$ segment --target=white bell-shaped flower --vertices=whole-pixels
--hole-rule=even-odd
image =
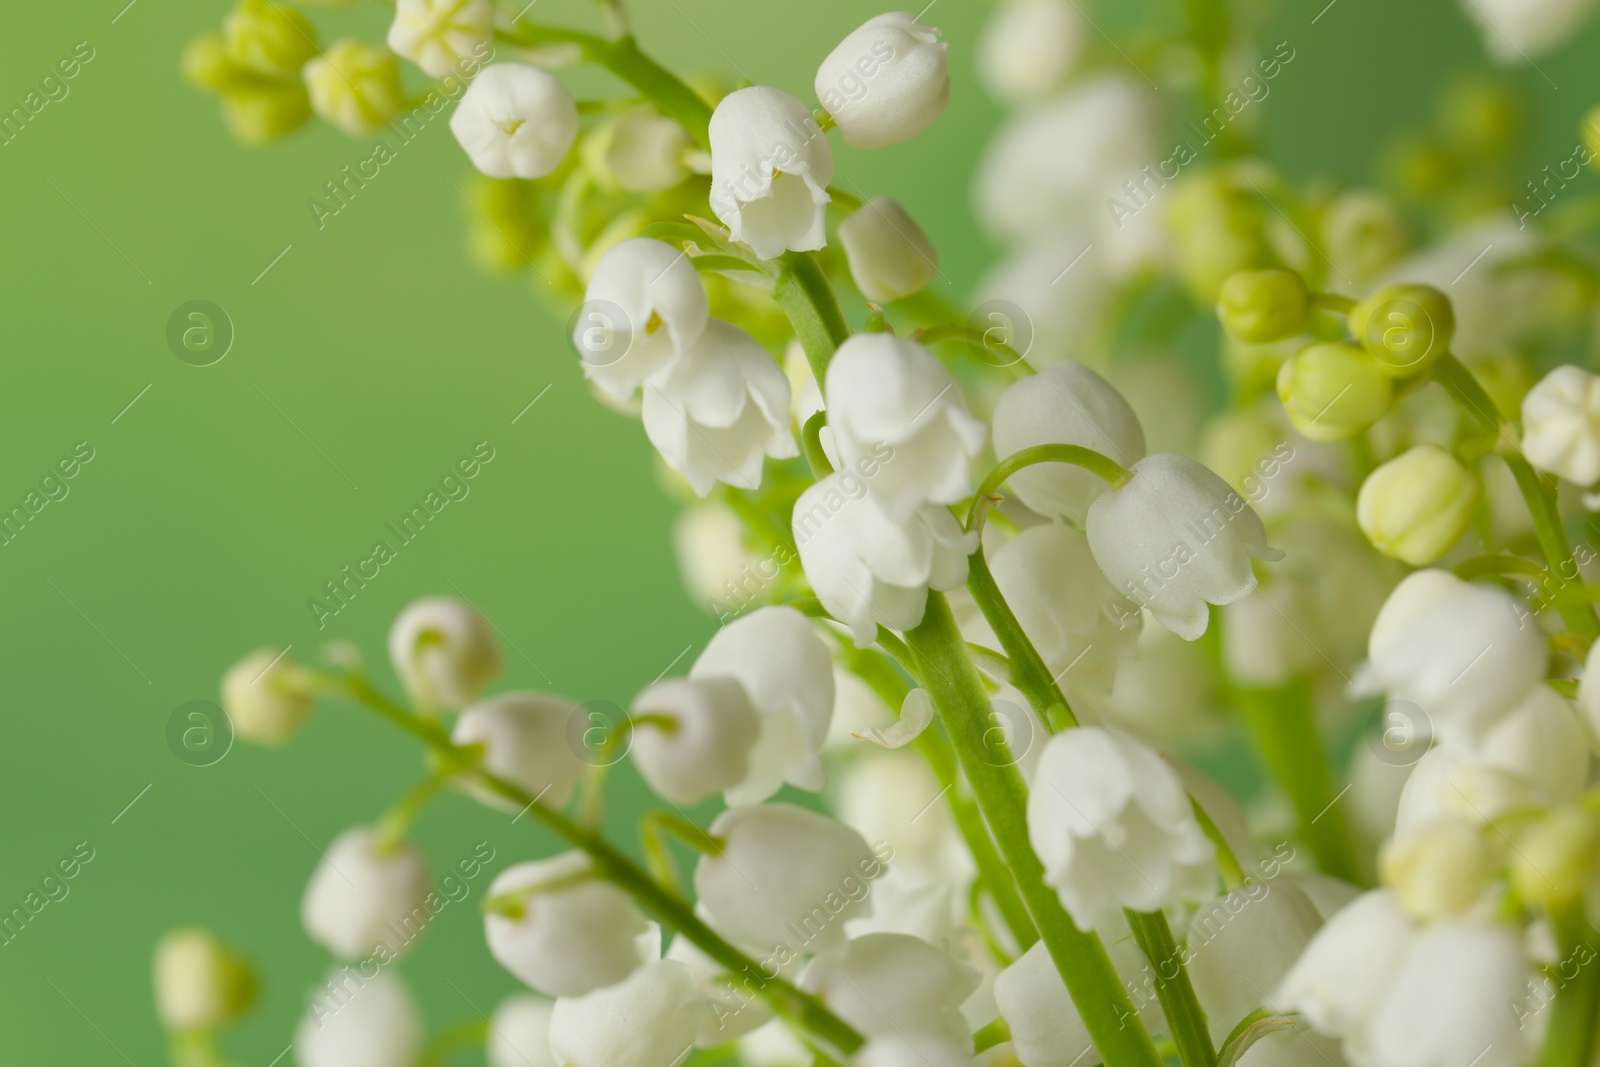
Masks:
[[[932,242],[899,203],[889,198],[878,198],[867,202],[839,225],[838,231],[853,281],[867,299],[880,304],[891,303],[923,290],[938,273],[938,256]]]
[[[934,882],[955,886],[959,897],[976,872],[969,851],[961,838],[947,804],[943,803],[942,788],[924,758],[910,751],[868,753],[851,760],[840,773],[835,811],[838,817],[872,842],[886,842],[894,851],[893,879],[904,875],[913,886]]]
[[[1383,1003],[1397,968],[1418,930],[1388,889],[1368,892],[1330,918],[1318,932],[1270,998],[1279,1010],[1299,1012],[1317,1031],[1346,1039],[1347,1053],[1363,1053],[1365,1031],[1375,1012]],[[1350,1058],[1361,1061],[1361,1054]]]
[[[682,1062],[693,1047],[709,1006],[697,988],[690,966],[676,960],[660,959],[645,964],[620,983],[580,996],[565,996],[557,1000],[550,1021],[550,1047],[556,1061],[566,1067],[668,1067]]]
[[[712,181],[709,199],[713,211],[728,228],[733,239],[745,243],[762,259],[773,259],[789,250],[804,251],[819,249],[826,244],[825,217],[835,162],[827,139],[805,105],[792,96],[767,86],[752,86],[732,92],[717,105],[710,121],[709,134],[712,158]]]
[[[971,1030],[959,1008],[979,986],[980,974],[944,951],[916,937],[897,933],[874,933],[851,940],[841,948],[813,959],[801,979],[801,988],[817,995],[830,1009],[867,1038],[920,1034],[945,1038],[958,1044],[971,1041]]]
[[[483,685],[500,674],[504,666],[491,623],[469,604],[448,597],[423,598],[407,606],[398,616],[389,633],[388,644],[392,665],[411,698],[424,710],[463,708],[476,700]]]
[[[763,802],[786,782],[815,792],[825,784],[820,754],[827,739],[834,708],[836,691],[830,652],[804,614],[785,606],[765,606],[729,624],[715,633],[689,672],[692,679],[732,678],[741,683],[760,719],[760,735],[749,755],[749,774],[726,786],[728,803],[735,806]]]
[[[293,1047],[299,1067],[413,1067],[422,1048],[423,1028],[418,1008],[398,975],[386,969],[370,979],[357,979],[347,967],[333,972],[323,990],[318,991],[295,1031]]]
[[[1409,575],[1397,585],[1375,619],[1368,645],[1369,660],[1353,682],[1352,693],[1362,696],[1385,691],[1390,697],[1417,705],[1439,735],[1473,737],[1517,706],[1544,674],[1547,656],[1544,638],[1530,612],[1515,597],[1495,587],[1471,584],[1444,570],[1422,570]]]
[[[879,624],[898,630],[912,629],[922,621],[929,589],[944,591],[966,584],[969,554],[977,548],[977,534],[964,531],[949,509],[929,503],[901,522],[891,518],[849,473],[835,473],[818,481],[800,496],[793,511],[793,528],[802,567],[820,601],[834,617],[849,626],[862,648],[874,642]]]
[[[862,469],[861,464],[882,457],[885,445],[893,452],[869,478],[870,492],[886,512],[901,521],[925,503],[955,504],[972,494],[971,462],[983,448],[988,433],[982,422],[969,413],[962,393],[939,359],[917,342],[884,333],[857,334],[840,346],[828,366],[824,387],[829,423],[844,469]]]
[[[1143,618],[1138,606],[1119,593],[1105,578],[1095,561],[1084,534],[1061,524],[1045,523],[1022,531],[995,551],[989,562],[995,581],[1029,638],[1059,681],[1106,692],[1111,689],[1119,662],[1135,654]]]
[[[972,1057],[967,1049],[935,1036],[923,1035],[896,1035],[873,1038],[858,1052],[852,1062],[855,1067],[977,1067],[978,1061]]]
[[[304,669],[278,651],[263,649],[243,658],[226,672],[221,683],[222,705],[235,733],[246,740],[269,745],[282,744],[294,734],[312,711],[315,699],[310,680]]]
[[[563,162],[577,135],[580,120],[573,96],[559,80],[536,66],[506,61],[488,66],[471,83],[448,123],[452,132],[479,172],[494,178],[538,179],[551,173]]]
[[[397,0],[394,20],[387,34],[387,43],[393,51],[410,60],[433,78],[463,77],[489,49],[494,34],[494,8],[490,0]]]
[[[818,99],[833,118],[847,144],[856,149],[876,149],[908,140],[932,126],[943,113],[949,98],[948,46],[938,42],[939,31],[925,26],[907,12],[894,12],[875,16],[846,37],[821,64],[813,85]]]
[[[672,679],[655,684],[637,696],[630,711],[634,721],[630,754],[642,777],[655,791],[678,806],[691,806],[743,780],[749,772],[751,753],[761,732],[761,722],[742,684],[734,678],[712,677],[697,679]]]
[[[1503,873],[1499,842],[1486,839],[1486,829],[1467,819],[1447,817],[1396,835],[1384,845],[1378,857],[1381,882],[1392,890],[1407,913],[1424,922],[1475,915],[1490,916],[1501,887],[1495,880]]]
[[[690,172],[684,161],[685,152],[693,145],[680,123],[645,108],[623,116],[610,131],[610,140],[604,155],[605,171],[623,190],[633,192],[653,192],[675,187],[686,179]]]
[[[1197,822],[1185,790],[1175,771],[1148,747],[1128,736],[1098,727],[1079,727],[1056,735],[1046,744],[1031,782],[1027,811],[1029,838],[1045,869],[1045,876],[1080,929],[1089,929],[1119,907],[1149,913],[1183,901],[1203,901],[1215,891],[1215,848]]]
[[[642,383],[683,356],[705,331],[709,320],[708,299],[700,276],[686,255],[665,243],[648,238],[635,238],[620,242],[605,253],[591,276],[574,326],[573,343],[581,356],[584,375],[613,400],[628,401]]]
[[[681,357],[645,385],[641,418],[647,435],[668,466],[683,476],[699,496],[707,496],[718,481],[749,491],[760,488],[764,457],[791,458],[799,453],[789,426],[790,389],[787,377],[771,355],[750,334],[728,322],[713,318]]]
[[[1544,795],[1540,786],[1512,770],[1479,760],[1467,746],[1444,744],[1430,749],[1413,766],[1402,787],[1393,817],[1393,831],[1401,836],[1449,817],[1484,823],[1516,810],[1540,805]]]
[[[531,692],[513,692],[499,695],[468,707],[459,716],[452,731],[452,740],[459,746],[482,744],[485,750],[481,769],[519,786],[543,802],[558,808],[565,804],[573,785],[583,776],[586,766],[569,743],[567,730],[578,706],[562,698]],[[486,802],[515,812],[525,806],[475,788],[473,792]]]
[[[715,929],[736,943],[766,952],[781,942],[796,951],[821,952],[843,942],[846,919],[870,912],[868,881],[882,873],[883,865],[859,834],[829,817],[791,805],[773,804],[728,809],[716,818],[709,833],[722,843],[716,853],[700,857],[693,877],[697,897]]]
[[[1275,562],[1283,554],[1268,546],[1264,526],[1251,506],[1218,476],[1191,458],[1162,452],[1131,464],[1132,478],[1122,486],[1105,490],[1089,507],[1086,526],[1090,547],[1105,576],[1129,597],[1149,609],[1158,622],[1188,640],[1198,639],[1207,629],[1210,604],[1224,605],[1249,595],[1257,585],[1251,558]]]
[[[560,1067],[551,1054],[549,1040],[550,1022],[554,1006],[552,1001],[531,995],[519,994],[507,998],[497,1007],[490,1020],[486,1045],[486,1057],[490,1067]]]
[[[761,998],[758,978],[748,973],[732,975],[686,938],[680,935],[674,938],[664,958],[682,962],[690,968],[697,988],[707,1001],[708,1010],[702,1018],[696,1041],[698,1047],[711,1048],[743,1037],[757,1030],[775,1017],[770,1002]]]
[[[172,1033],[220,1027],[247,1010],[255,998],[256,982],[249,963],[205,929],[190,928],[174,931],[164,936],[158,945],[154,956],[153,981],[158,1013],[163,1026]]]
[[[1522,447],[1525,457],[1537,468],[1582,486],[1588,486],[1600,479],[1600,376],[1573,365],[1563,365],[1553,370],[1529,391],[1522,403],[1523,432]]]
[[[979,76],[990,93],[1007,102],[1024,103],[1043,100],[1062,84],[1082,52],[1086,36],[1092,32],[1072,0],[1008,0],[995,6],[978,45]]]
[[[1505,927],[1455,921],[1429,926],[1412,940],[1395,970],[1366,1030],[1365,1047],[1367,1062],[1387,1067],[1449,1067],[1468,1062],[1480,1067],[1522,1067],[1536,1050],[1533,1030],[1523,1028],[1513,1007],[1534,975],[1517,933]]]
[[[431,923],[433,913],[426,904],[431,891],[424,855],[414,847],[403,843],[384,851],[377,830],[357,826],[342,833],[329,845],[308,884],[301,906],[302,923],[310,937],[340,959],[359,960],[382,948],[397,956]]]
[[[1554,49],[1574,34],[1595,9],[1594,0],[1463,0],[1462,8],[1467,17],[1478,24],[1482,32],[1485,48],[1496,61],[1507,65],[1531,62],[1539,56]]]
[[[574,851],[543,860],[519,864],[502,871],[488,888],[491,900],[508,898],[509,906],[491,908],[485,916],[485,935],[491,953],[501,965],[536,991],[558,997],[578,996],[623,980],[643,962],[638,941],[649,926],[628,895],[610,883],[593,878],[591,862],[585,853]]]
[[[1077,361],[1065,360],[1011,384],[996,402],[993,419],[994,445],[997,458],[1002,460],[1031,447],[1049,444],[1067,444],[1090,448],[1127,467],[1145,456],[1145,439],[1138,417],[1120,393],[1100,375]],[[1018,498],[1032,510],[1048,517],[1061,517],[1081,526],[1091,502],[1105,490],[1107,484],[1089,471],[1070,464],[1041,463],[1014,473],[1008,483]]]
[[[1191,919],[1185,941],[1188,974],[1203,1009],[1213,1041],[1220,1046],[1239,1021],[1262,1005],[1268,993],[1282,981],[1322,924],[1322,918],[1305,893],[1285,878],[1268,882],[1252,882],[1200,908]]]

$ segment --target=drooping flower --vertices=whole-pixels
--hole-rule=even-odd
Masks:
[[[504,663],[490,622],[467,603],[450,598],[436,597],[417,600],[402,611],[389,631],[388,645],[391,662],[407,692],[423,710],[463,708],[476,700],[483,685],[500,674]]]
[[[664,1067],[681,1062],[693,1047],[709,1005],[697,988],[690,967],[676,960],[660,959],[645,964],[619,983],[581,995],[564,996],[556,1001],[550,1020],[550,1048],[557,1062],[567,1067]]]
[[[1464,0],[1462,6],[1465,14],[1480,26],[1488,54],[1497,61],[1509,65],[1529,62],[1559,46],[1577,31],[1596,8],[1593,0]]]
[[[764,458],[792,458],[799,453],[789,426],[789,383],[781,368],[766,350],[745,331],[723,320],[711,319],[695,342],[656,378],[645,384],[642,415],[645,432],[668,466],[685,477],[698,494],[705,497],[719,481],[750,491],[760,488]]]
[[[486,1045],[486,1056],[490,1067],[561,1067],[553,1058],[549,1044],[550,1022],[554,1005],[552,1001],[531,995],[520,994],[508,997],[496,1008],[490,1020]]]
[[[1240,1020],[1259,1007],[1291,969],[1323,922],[1308,896],[1287,878],[1271,882],[1253,881],[1198,909],[1191,919],[1185,940],[1187,969],[1214,1041],[1220,1046]]]
[[[1600,377],[1576,366],[1564,365],[1551,371],[1527,394],[1522,403],[1523,432],[1522,449],[1529,462],[1539,469],[1558,476],[1577,485],[1588,486],[1600,479]]]
[[[732,677],[708,677],[697,680],[675,679],[659,682],[637,696],[630,711],[634,721],[630,754],[643,779],[658,793],[679,806],[691,806],[744,780],[750,770],[751,752],[761,732],[761,723],[742,684]]]
[[[907,140],[930,128],[944,112],[949,97],[948,46],[938,42],[939,31],[925,26],[907,12],[894,12],[876,16],[848,35],[820,65],[813,85],[819,101],[832,116],[847,144],[856,149],[880,148]]]
[[[578,707],[566,699],[533,692],[504,693],[465,708],[452,729],[452,740],[459,746],[482,744],[485,750],[481,768],[524,789],[527,793],[556,808],[565,804],[573,786],[584,774],[585,764],[569,744],[567,730]],[[515,812],[524,806],[475,787],[474,792],[487,802]]]
[[[633,192],[650,192],[673,188],[685,180],[690,173],[682,158],[692,143],[681,124],[650,109],[639,109],[622,116],[609,131],[609,139],[604,156],[605,171],[623,190]]]
[[[804,990],[815,994],[840,1017],[868,1038],[928,1034],[959,1044],[971,1042],[971,1028],[959,1009],[980,983],[979,973],[939,948],[919,938],[900,933],[874,933],[852,939],[840,949],[814,958],[799,983]]]
[[[923,290],[939,272],[937,251],[925,233],[896,201],[885,197],[869,201],[840,224],[838,230],[853,280],[866,298],[883,305],[901,299]]]
[[[295,1060],[303,1067],[412,1067],[422,1049],[423,1027],[415,1002],[396,973],[385,969],[369,980],[354,976],[348,967],[332,972],[323,991],[318,992],[294,1033]]]
[[[1080,727],[1055,735],[1045,746],[1030,787],[1026,816],[1030,840],[1045,869],[1045,876],[1080,929],[1088,930],[1121,907],[1139,911],[1156,911],[1179,902],[1204,900],[1215,890],[1215,848],[1197,822],[1186,793],[1175,772],[1156,753],[1129,736],[1097,727]]]
[[[629,400],[641,384],[684,355],[706,330],[709,319],[708,299],[700,277],[687,256],[661,241],[636,237],[617,244],[603,255],[586,288],[585,301],[575,320],[573,342],[582,359],[583,374],[607,395],[618,401]]]
[[[854,1061],[856,1067],[976,1067],[978,1062],[962,1047],[940,1038],[926,1035],[903,1036],[898,1034],[871,1039],[857,1054]]]
[[[494,178],[538,179],[557,169],[569,151],[578,133],[579,117],[575,101],[562,82],[536,66],[504,61],[485,68],[470,85],[449,121],[452,132],[479,172]]]
[[[410,60],[432,77],[460,76],[470,62],[469,57],[477,57],[492,41],[494,29],[494,9],[490,0],[397,0],[394,20],[388,32],[387,43],[393,51]]]
[[[358,960],[383,950],[395,956],[400,955],[433,919],[426,902],[430,892],[427,868],[422,852],[407,843],[386,847],[375,829],[355,826],[341,834],[329,845],[308,884],[301,906],[301,921],[309,936],[342,960]]]
[[[718,104],[711,118],[709,132],[712,155],[711,207],[735,240],[748,244],[759,258],[772,259],[789,250],[804,251],[819,249],[826,244],[825,215],[834,164],[828,141],[806,107],[796,98],[767,86],[752,86],[731,93]]]
[[[1364,1034],[1374,1014],[1384,1002],[1391,981],[1418,929],[1402,910],[1392,892],[1382,889],[1368,892],[1327,920],[1271,996],[1274,1004],[1283,1010],[1298,1011],[1319,1032],[1344,1038],[1351,1059],[1361,1062],[1368,1050]]]

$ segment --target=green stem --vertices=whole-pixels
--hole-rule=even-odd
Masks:
[[[976,493],[968,515],[967,529],[981,528],[985,500],[994,495],[1008,479],[1022,469],[1042,463],[1055,462],[1071,464],[1090,471],[1115,488],[1123,486],[1133,477],[1132,472],[1101,453],[1081,446],[1066,444],[1045,444],[1024,449],[999,462],[982,483]]]
[[[990,570],[981,545],[969,558],[968,589],[998,638],[1011,664],[1012,684],[1022,692],[1041,719],[1055,730],[1078,726],[1078,721],[1058,684],[1010,608]]]
[[[1211,1041],[1204,1014],[1183,963],[1183,958],[1164,915],[1160,913],[1142,913],[1129,910],[1125,912],[1136,940],[1154,971],[1157,995],[1169,1024],[1183,1067],[1216,1067],[1216,1051]]]
[[[1012,1036],[1009,1026],[1003,1018],[997,1018],[974,1033],[974,1051],[980,1054],[1000,1044],[1010,1041]]]
[[[1363,881],[1356,863],[1343,812],[1335,803],[1337,796],[1313,718],[1313,701],[1309,680],[1301,678],[1275,689],[1239,688],[1232,694],[1254,745],[1271,776],[1287,794],[1298,817],[1299,835],[1310,849],[1321,871],[1357,884]]]
[[[1206,835],[1212,842],[1216,850],[1219,869],[1225,885],[1230,892],[1244,886],[1248,879],[1241,864],[1222,832],[1200,803],[1191,796],[1190,802],[1197,821]]]
[[[1550,576],[1543,567],[1523,557],[1507,553],[1477,555],[1453,567],[1456,576],[1469,581],[1479,577],[1514,575],[1530,579],[1537,583],[1543,583]]]
[[[677,930],[731,974],[747,976],[779,1014],[796,1026],[850,1055],[864,1043],[860,1034],[817,999],[781,977],[768,978],[760,965],[712,930],[672,889],[661,884],[600,835],[541,802],[523,788],[479,768],[466,776],[481,788],[508,801],[570,845],[589,854],[596,875],[620,887],[667,927]],[[347,695],[448,758],[459,759],[460,753],[440,724],[413,715],[357,677],[324,683],[324,687]]]
[[[1017,352],[1011,345],[992,336],[994,330],[980,330],[976,327],[965,323],[932,326],[919,331],[916,339],[925,346],[931,347],[942,342],[957,341],[970,350],[987,357],[984,361],[986,366],[1010,369],[1020,378],[1036,373],[1021,353]]]
[[[1353,298],[1331,293],[1320,292],[1311,294],[1311,306],[1337,314],[1345,315],[1354,310],[1358,302]]]
[[[1577,974],[1558,989],[1552,1006],[1550,1023],[1538,1063],[1539,1067],[1590,1067],[1596,1051],[1597,1026],[1600,1022],[1600,961],[1596,961],[1596,946],[1588,939],[1594,928],[1588,924],[1581,901],[1552,910],[1551,916],[1561,950],[1563,968],[1570,961],[1578,963]]]
[[[780,258],[773,297],[792,323],[819,386],[825,388],[827,367],[835,350],[849,338],[851,331],[837,300],[814,254],[790,251]]]
[[[1079,931],[1044,878],[1044,869],[1029,843],[1026,822],[1027,787],[1003,740],[997,746],[991,728],[988,697],[977,671],[966,654],[964,641],[944,595],[930,592],[923,622],[905,636],[916,663],[911,668],[927,689],[1015,883],[1106,1067],[1160,1067],[1161,1061],[1096,933]]]
[[[392,853],[403,843],[414,821],[434,798],[446,788],[456,770],[443,770],[427,777],[410,790],[384,814],[378,825],[376,849],[380,854]]]
[[[712,108],[698,93],[676,76],[641,51],[633,37],[626,36],[590,51],[595,61],[625,81],[651,100],[662,113],[679,122],[702,149],[710,151],[709,126]]]
[[[820,410],[808,418],[802,429],[802,437],[804,453],[815,479],[819,480],[835,472],[822,446],[820,432],[826,424],[826,411]]]

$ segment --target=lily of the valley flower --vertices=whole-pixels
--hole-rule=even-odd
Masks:
[[[580,996],[564,996],[556,1001],[550,1020],[550,1048],[557,1062],[566,1067],[662,1067],[681,1062],[693,1047],[709,1005],[696,986],[690,966],[676,960],[659,959],[646,964],[621,982]]]
[[[283,744],[296,732],[313,709],[314,697],[310,681],[303,669],[278,651],[263,649],[244,658],[228,670],[221,683],[222,704],[234,731],[246,740],[269,745]]]
[[[417,600],[402,611],[389,631],[388,643],[390,658],[397,675],[414,701],[424,710],[461,708],[475,701],[483,685],[500,674],[504,663],[490,622],[468,604],[451,598],[437,597]]]
[[[1121,486],[1105,490],[1089,507],[1085,531],[1095,558],[1111,583],[1150,611],[1159,623],[1191,641],[1205,633],[1209,620],[1208,604],[1225,605],[1249,595],[1258,584],[1250,560],[1276,561],[1283,553],[1268,546],[1264,526],[1253,508],[1223,480],[1195,460],[1177,454],[1156,454],[1131,464],[1132,478]]]
[[[1354,1062],[1364,1062],[1368,1047],[1364,1032],[1383,1002],[1391,981],[1417,930],[1390,890],[1376,890],[1365,894],[1333,916],[1319,931],[1272,995],[1272,1003],[1284,1010],[1298,1011],[1317,1031],[1346,1039],[1346,1051]]]
[[[853,939],[840,949],[813,959],[802,979],[800,987],[819,996],[835,1013],[868,1038],[918,1034],[942,1037],[956,1043],[971,1042],[971,1029],[959,1009],[980,983],[978,972],[920,938],[898,933],[874,933]]]
[[[879,303],[890,303],[921,291],[930,283],[938,272],[937,252],[925,233],[896,201],[885,197],[869,201],[839,225],[839,233],[853,280],[867,299]]]
[[[862,648],[874,642],[879,624],[902,631],[916,627],[923,618],[929,589],[944,591],[966,584],[969,554],[977,547],[977,534],[965,531],[948,508],[930,504],[918,509],[902,522],[892,518],[848,475],[836,473],[819,480],[799,497],[793,513],[793,527],[799,556],[808,581],[831,615],[849,626]]]
[[[485,68],[467,89],[450,120],[450,129],[477,169],[490,177],[532,179],[547,176],[562,163],[577,136],[579,124],[578,109],[569,91],[560,81],[538,67],[505,61]]]
[[[586,853],[567,852],[545,860],[518,864],[501,872],[488,889],[491,901],[521,896],[516,907],[493,908],[485,916],[485,936],[491,953],[502,966],[537,991],[550,996],[575,997],[622,981],[643,963],[639,942],[648,925],[625,892],[590,875],[592,864]]]
[[[872,1039],[858,1053],[854,1061],[857,1067],[976,1067],[978,1062],[962,1047],[936,1037],[924,1035],[905,1036],[896,1034]]]
[[[643,779],[658,793],[679,806],[691,806],[744,780],[749,770],[751,750],[761,732],[761,723],[742,684],[734,678],[711,677],[698,680],[676,679],[660,682],[638,695],[630,710],[635,722],[630,754]]]
[[[1023,103],[1042,100],[1061,85],[1076,62],[1091,31],[1079,10],[1068,0],[1009,0],[996,6],[979,42],[978,61],[980,77],[991,94],[1008,101]]]
[[[1464,0],[1462,7],[1465,14],[1481,27],[1486,50],[1497,61],[1508,65],[1528,62],[1560,45],[1572,35],[1595,10],[1594,0]]]
[[[749,774],[726,784],[728,803],[735,806],[763,802],[786,782],[804,789],[819,791],[825,783],[820,754],[827,739],[835,702],[835,686],[830,653],[804,614],[783,605],[760,608],[720,629],[711,639],[689,673],[692,679],[730,678],[741,684],[759,717],[760,736],[749,756]]]
[[[1241,1019],[1262,1005],[1267,995],[1285,977],[1323,922],[1308,896],[1287,877],[1273,882],[1253,882],[1199,908],[1190,920],[1186,941],[1188,974],[1206,1018],[1213,1040],[1220,1046]]]
[[[1097,727],[1080,727],[1056,735],[1047,743],[1032,779],[1027,808],[1028,836],[1045,869],[1045,876],[1080,929],[1089,930],[1119,908],[1153,912],[1182,901],[1202,901],[1213,891],[1216,875],[1214,846],[1199,826],[1183,786],[1173,769],[1145,745],[1129,736]]]
[[[814,86],[818,99],[832,116],[847,144],[856,149],[874,149],[905,141],[928,129],[943,114],[949,98],[948,46],[938,42],[939,31],[925,26],[907,12],[892,12],[872,18],[844,39],[820,65]]]
[[[391,957],[400,955],[432,917],[425,903],[431,889],[423,853],[406,843],[385,851],[377,831],[364,826],[346,830],[328,846],[306,889],[301,906],[301,920],[309,936],[342,960],[360,960],[379,951],[387,951]]]
[[[294,1033],[295,1060],[303,1067],[413,1067],[422,1048],[423,1026],[416,1004],[398,976],[390,970],[380,971],[374,978],[353,980],[348,969],[337,969],[330,974],[325,992],[316,995]]]
[[[466,708],[459,716],[452,731],[452,740],[459,746],[482,744],[485,749],[481,768],[520,787],[543,802],[558,808],[565,804],[573,786],[582,776],[586,767],[567,742],[567,729],[578,706],[561,698],[530,692],[505,693]],[[485,791],[474,790],[486,802],[515,812],[523,806]]]
[[[582,359],[583,375],[614,400],[628,401],[642,382],[663,370],[688,351],[706,329],[709,321],[707,294],[695,268],[686,255],[662,242],[647,238],[635,238],[618,243],[602,257],[587,285],[584,303],[574,325],[573,342]]]
[[[1048,444],[1070,444],[1092,449],[1126,466],[1145,457],[1145,437],[1137,416],[1122,395],[1097,373],[1077,361],[1065,360],[1010,385],[996,403],[993,420],[995,453],[1002,460],[1028,448]],[[1028,508],[1048,517],[1063,517],[1081,526],[1091,502],[1105,489],[1105,482],[1087,470],[1067,464],[1043,462],[1014,473],[1008,484]]]
[[[1550,372],[1524,398],[1522,406],[1523,428],[1522,450],[1529,462],[1539,469],[1559,476],[1577,485],[1588,486],[1600,479],[1600,377],[1576,366],[1563,365]]]
[[[834,164],[828,141],[804,104],[790,95],[766,86],[753,86],[733,92],[719,103],[710,121],[709,133],[712,155],[711,207],[735,240],[748,244],[760,259],[773,259],[788,250],[803,251],[821,249],[826,243],[825,216]]]
[[[856,335],[840,346],[829,364],[824,385],[829,424],[844,468],[855,468],[884,445],[894,448],[894,456],[870,479],[870,493],[888,514],[902,521],[924,504],[954,504],[972,493],[971,461],[981,450],[988,434],[982,422],[970,414],[961,392],[941,362],[921,344],[886,333]]]
[[[410,60],[432,77],[441,78],[453,74],[459,75],[469,56],[474,56],[492,40],[494,29],[494,9],[490,0],[397,0],[394,20],[388,32],[387,43],[393,51]]]
[[[1438,560],[1456,544],[1472,522],[1484,493],[1480,479],[1444,448],[1421,444],[1374,470],[1362,484],[1357,500],[1357,522],[1379,552],[1415,566],[1425,566]]]
[[[256,981],[248,963],[208,931],[201,929],[183,929],[167,934],[157,946],[154,962],[154,983],[158,1013],[163,1024],[171,1033],[220,1027],[244,1012],[256,998]]]
[[[505,999],[496,1009],[490,1021],[486,1047],[486,1056],[490,1067],[560,1067],[552,1056],[549,1043],[550,1022],[554,1005],[552,1001],[529,995],[515,995]]]
[[[334,43],[324,53],[306,64],[303,73],[313,111],[352,136],[363,136],[381,129],[401,111],[404,99],[397,57],[387,49],[356,40],[346,40]]]
[[[760,487],[764,458],[792,458],[799,453],[788,423],[790,396],[788,378],[768,352],[743,329],[714,318],[680,358],[645,386],[642,415],[645,432],[668,466],[685,477],[698,494],[705,497],[719,481],[750,491]]]

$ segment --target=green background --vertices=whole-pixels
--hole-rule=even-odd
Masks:
[[[251,648],[288,645],[307,658],[331,638],[356,643],[388,681],[382,640],[398,608],[423,593],[466,595],[497,622],[508,644],[505,684],[623,702],[666,668],[697,653],[714,624],[683,593],[669,545],[673,503],[659,489],[642,431],[588,397],[557,320],[523,279],[484,279],[467,262],[459,186],[468,166],[441,122],[433,125],[319,233],[305,201],[371,147],[320,125],[266,150],[231,142],[210,99],[181,82],[177,58],[189,36],[219,24],[227,5],[193,0],[10,5],[0,45],[0,108],[8,109],[81,40],[96,57],[0,156],[3,383],[0,395],[0,505],[19,503],[58,459],[88,440],[96,457],[0,556],[4,732],[0,736],[0,911],[15,907],[79,841],[96,857],[0,954],[0,1061],[155,1065],[165,1060],[149,990],[149,950],[167,928],[204,923],[249,951],[264,970],[264,1002],[226,1044],[238,1063],[264,1067],[280,1053],[327,957],[301,933],[297,903],[320,848],[348,824],[372,819],[419,774],[413,745],[355,711],[326,707],[285,751],[238,746],[215,767],[190,768],[167,749],[165,723],[182,701],[214,697],[220,672]],[[1298,54],[1266,104],[1266,152],[1293,175],[1368,180],[1374,147],[1423,116],[1442,77],[1479,61],[1479,39],[1452,2],[1294,1],[1277,14],[1262,39],[1291,41]],[[869,194],[894,193],[935,239],[956,295],[969,289],[995,257],[971,218],[970,173],[1001,112],[975,86],[971,48],[989,4],[943,0],[926,15],[952,42],[954,90],[948,116],[921,140],[869,155],[839,149],[840,173]],[[875,7],[845,0],[635,0],[636,31],[647,49],[678,71],[738,72],[807,97],[816,62]],[[486,954],[475,908],[485,875],[468,903],[448,908],[403,969],[435,1028],[488,1009],[515,984]],[[494,444],[496,460],[321,633],[305,604],[481,439]],[[1515,76],[1538,105],[1527,170],[1568,156],[1579,117],[1597,97],[1594,33]],[[504,863],[553,850],[541,833],[452,797],[425,815],[417,834],[440,870],[487,839]],[[203,369],[176,360],[164,341],[168,315],[192,298],[222,305],[238,332],[227,358]],[[340,32],[380,35],[381,4],[318,14],[325,42]],[[575,0],[540,0],[537,18],[592,26],[592,11]],[[1101,2],[1096,15],[1108,29],[1137,22],[1144,6]],[[614,830],[628,832],[627,800],[610,812]]]

